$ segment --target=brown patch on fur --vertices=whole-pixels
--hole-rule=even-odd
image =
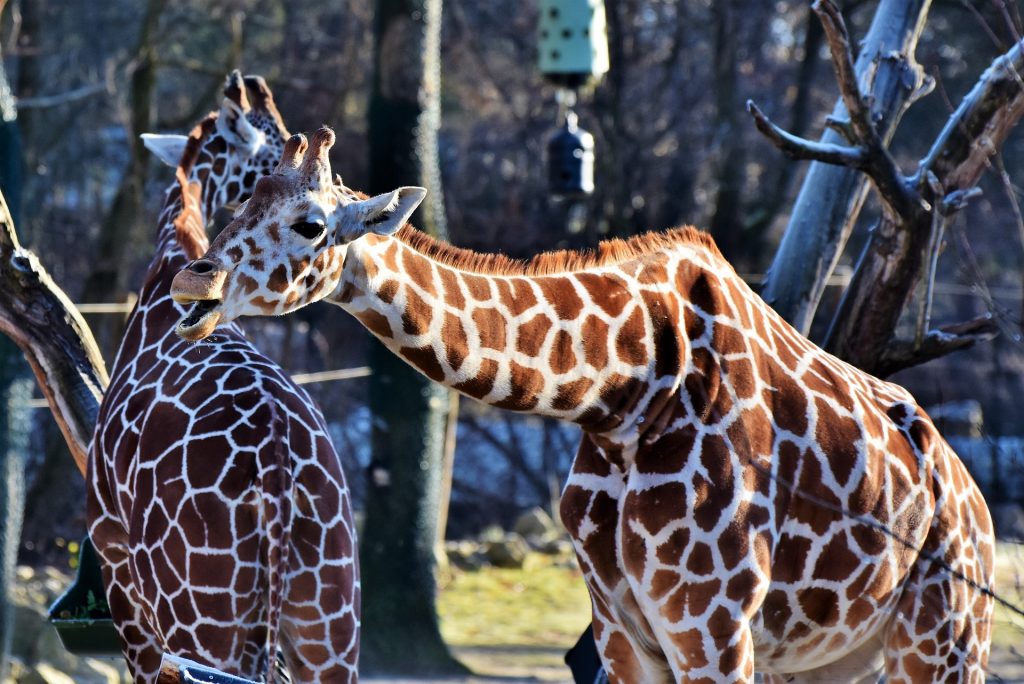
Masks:
[[[453,389],[463,392],[468,395],[475,398],[481,398],[490,393],[493,388],[498,369],[498,363],[491,359],[484,359],[481,363],[479,371],[475,377],[465,381],[453,385]]]
[[[516,345],[517,350],[529,356],[537,356],[553,324],[548,317],[542,314],[538,315],[519,326],[517,334]]]
[[[574,368],[577,363],[577,359],[573,349],[573,338],[564,330],[559,330],[556,335],[549,357],[549,363],[552,371],[557,374],[563,374]]]
[[[259,256],[263,250],[259,246],[257,242],[253,237],[249,236],[243,237],[243,241],[249,250],[250,257],[255,256]]]
[[[845,487],[849,480],[856,464],[858,451],[857,445],[862,436],[860,428],[855,420],[838,414],[827,401],[819,398],[815,400],[817,412],[816,438],[828,461],[830,469],[840,486]]]
[[[473,309],[472,318],[477,327],[480,346],[504,352],[507,343],[506,322],[501,312],[494,308],[477,307]]]
[[[284,264],[279,264],[271,273],[267,282],[267,286],[272,292],[279,293],[283,293],[287,288],[289,283],[287,270]]]
[[[374,334],[380,337],[387,339],[394,336],[388,318],[372,309],[368,309],[354,314],[357,319],[368,329]]]
[[[574,320],[580,314],[584,307],[584,303],[570,280],[565,278],[558,278],[548,277],[546,278],[538,278],[535,282],[542,292],[545,298],[554,309],[557,316],[563,320]]]
[[[436,292],[433,281],[432,275],[432,271],[430,262],[417,257],[415,252],[409,250],[404,252],[402,256],[403,270],[415,284],[431,296],[435,296]]]
[[[403,330],[407,335],[422,335],[428,333],[433,313],[433,309],[430,304],[419,296],[412,288],[405,287],[406,307],[402,314]]]
[[[176,179],[181,188],[180,197],[183,208],[173,222],[176,238],[187,258],[193,260],[200,258],[207,250],[209,245],[202,220],[201,205],[201,185],[195,182],[189,183],[183,171],[179,166],[176,172]]]
[[[679,583],[681,577],[677,572],[659,569],[654,572],[651,582],[651,587],[648,593],[656,601],[660,600]]]
[[[458,283],[458,278],[453,270],[445,268],[439,268],[438,272],[444,292],[444,301],[459,310],[465,308],[465,300]]]
[[[722,583],[720,579],[715,578],[702,582],[687,582],[676,591],[661,610],[662,614],[672,621],[677,622],[683,617],[684,611],[692,616],[699,616],[706,612],[712,601],[720,592]]]
[[[297,280],[298,276],[307,270],[310,264],[310,260],[308,256],[305,256],[300,259],[289,259],[291,269],[292,279]]]
[[[559,251],[543,253],[525,261],[516,260],[500,254],[483,254],[449,245],[433,238],[407,224],[396,233],[396,238],[430,259],[466,272],[495,275],[541,276],[583,271],[588,269],[620,263],[662,250],[671,250],[681,246],[686,246],[701,250],[721,260],[721,254],[710,235],[690,226],[682,227],[663,232],[649,232],[625,240],[615,239],[603,241],[594,250],[580,251]]]
[[[556,397],[552,401],[552,407],[556,410],[570,410],[578,406],[587,392],[591,389],[594,384],[593,380],[584,377],[568,383],[558,385]]]
[[[646,347],[643,343],[647,333],[644,313],[641,308],[637,306],[620,329],[616,337],[616,351],[620,361],[636,366],[646,365],[648,359]]]
[[[392,302],[400,287],[399,281],[392,279],[387,280],[378,288],[377,293],[378,298],[383,302],[389,304]]]
[[[612,317],[617,317],[621,314],[628,303],[632,301],[632,297],[625,285],[625,281],[613,274],[609,273],[596,274],[592,273],[580,273],[575,275],[576,280],[582,285],[589,295],[591,302],[599,307]]]
[[[439,383],[443,378],[444,374],[441,366],[432,347],[413,348],[409,347],[402,347],[398,353],[432,380]]]
[[[697,542],[693,546],[686,563],[686,568],[695,575],[702,576],[711,574],[715,570],[714,562],[710,547],[703,542]]]
[[[608,346],[609,326],[602,320],[595,316],[589,316],[582,321],[581,338],[585,340],[584,351],[584,359],[586,363],[599,370],[604,369],[608,362]]]
[[[250,277],[244,273],[239,273],[238,275],[234,276],[239,286],[245,294],[250,295],[260,288],[254,277]]]
[[[828,588],[810,587],[798,591],[798,601],[807,617],[820,625],[828,627],[836,624],[839,619],[838,597],[835,592]]]
[[[491,291],[488,279],[479,276],[470,274],[459,274],[468,291],[470,296],[477,301],[487,301],[491,299]]]
[[[443,326],[441,331],[441,335],[446,352],[446,358],[453,371],[458,371],[468,354],[468,338],[460,318],[450,312],[446,312]]]
[[[512,389],[511,393],[505,398],[494,403],[495,407],[523,411],[527,411],[535,407],[539,400],[538,394],[542,391],[545,385],[544,375],[540,371],[523,366],[513,361],[510,365],[510,382]]]
[[[814,579],[831,580],[842,582],[848,580],[849,576],[861,565],[857,556],[849,548],[846,532],[842,532],[835,536],[827,543],[817,561],[813,575]]]

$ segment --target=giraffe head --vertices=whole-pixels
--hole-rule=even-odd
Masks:
[[[218,112],[211,115],[190,135],[145,134],[141,136],[146,147],[162,161],[172,167],[182,166],[188,181],[199,183],[202,189],[201,203],[207,217],[217,208],[235,205],[249,196],[259,178],[269,173],[281,157],[285,141],[289,135],[265,80],[259,76],[243,76],[237,69],[227,76],[223,91],[224,97]]]
[[[281,315],[328,296],[339,284],[349,243],[367,234],[390,235],[403,226],[423,199],[427,190],[417,187],[404,187],[370,198],[361,197],[332,178],[328,154],[336,136],[328,127],[320,128],[308,142],[301,134],[287,140],[282,158],[274,173],[259,180],[251,198],[237,209],[234,220],[216,238],[204,256],[176,275],[170,291],[176,302],[196,304],[176,328],[179,335],[190,340],[200,340],[211,334],[216,327],[243,315]]]

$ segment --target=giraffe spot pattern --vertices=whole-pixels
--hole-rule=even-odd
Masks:
[[[293,682],[355,681],[359,614],[354,531],[349,493],[322,416],[309,398],[281,369],[257,352],[234,325],[201,344],[186,343],[171,332],[185,311],[168,297],[170,278],[190,261],[174,233],[179,216],[240,200],[284,145],[281,119],[253,108],[245,117],[265,134],[266,150],[242,163],[229,163],[224,155],[235,153],[214,130],[212,117],[195,129],[190,145],[201,146],[189,180],[200,182],[200,206],[183,208],[180,188],[171,186],[161,213],[156,252],[111,372],[111,382],[102,402],[92,445],[88,511],[91,537],[101,557],[108,599],[130,668],[137,681],[154,681],[162,652],[176,653],[253,680],[261,676],[269,634],[266,624],[276,625]],[[296,507],[293,516],[283,483],[291,481],[298,491],[312,491],[306,484],[316,480],[316,497],[327,502],[330,510]],[[311,591],[325,600],[322,605],[302,605]],[[257,283],[240,280],[237,289],[255,293]],[[268,602],[268,590],[281,596],[281,605]]]
[[[350,244],[343,276],[362,294],[338,302],[357,316],[368,309],[404,324],[385,343],[430,377],[496,406],[576,421],[585,433],[559,508],[593,599],[595,638],[610,676],[627,681],[749,681],[758,663],[777,675],[812,670],[823,662],[856,656],[864,644],[884,642],[890,676],[907,680],[907,655],[922,656],[924,644],[943,628],[951,637],[917,670],[931,675],[949,670],[980,679],[989,637],[987,624],[968,615],[991,616],[991,600],[960,586],[872,527],[883,524],[985,583],[991,579],[981,560],[992,554],[989,515],[958,460],[904,390],[861,373],[811,345],[754,295],[706,238],[686,229],[603,244],[593,257],[554,253],[522,264],[439,245],[406,226],[393,237],[375,237]],[[397,280],[400,292],[378,296],[381,283]],[[868,518],[870,525],[848,515],[845,506]]]

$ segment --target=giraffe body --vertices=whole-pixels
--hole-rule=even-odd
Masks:
[[[101,556],[109,603],[135,682],[155,682],[163,651],[249,678],[272,677],[277,644],[282,650],[293,682],[356,681],[359,583],[349,493],[321,413],[279,366],[258,352],[235,325],[224,328],[206,344],[187,344],[169,333],[185,311],[168,296],[172,275],[206,247],[205,219],[215,208],[242,199],[279,158],[286,132],[263,80],[246,78],[254,99],[252,108],[238,72],[229,77],[220,117],[209,117],[193,131],[161,214],[158,247],[117,355],[91,447],[89,506],[90,534]],[[161,138],[158,143],[172,149],[176,141]]]
[[[451,248],[402,225],[419,198],[407,189],[369,200],[330,185],[326,154],[331,138],[321,130],[300,162],[306,145],[290,141],[278,176],[255,192],[252,204],[171,287],[177,299],[212,302],[221,322],[243,313],[283,313],[323,297],[345,308],[398,355],[432,379],[492,405],[578,422],[585,432],[561,501],[561,517],[574,542],[592,598],[597,648],[613,682],[752,681],[755,669],[781,681],[858,680],[884,665],[889,681],[982,681],[988,654],[993,601],[977,587],[991,587],[994,545],[988,508],[965,468],[908,393],[839,361],[800,336],[745,285],[707,237],[690,228],[603,243],[596,254],[554,253],[523,263]],[[302,228],[312,217],[326,217],[320,232]],[[246,253],[245,240],[258,243],[261,260]]]

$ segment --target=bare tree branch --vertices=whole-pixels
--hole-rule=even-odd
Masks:
[[[112,93],[112,84],[104,82],[84,86],[62,93],[17,99],[17,105],[18,109],[41,108],[46,108],[77,101],[98,93]]]
[[[895,340],[891,342],[876,365],[874,371],[880,375],[887,376],[904,369],[924,363],[951,353],[969,348],[980,342],[990,341],[999,335],[999,326],[992,316],[987,314],[971,320],[931,330],[924,334],[919,342],[912,340]]]
[[[923,202],[886,208],[862,255],[850,285],[837,312],[824,345],[829,351],[862,368],[877,372],[899,317],[920,275],[924,250],[932,231],[933,211],[954,212],[972,194],[977,181],[1024,112],[1024,91],[1019,75],[1024,66],[1024,53],[1019,43],[992,63],[947,122],[912,180]],[[934,183],[942,191],[941,198],[930,188]]]
[[[854,169],[815,163],[811,164],[793,209],[783,240],[769,269],[762,296],[785,318],[804,333],[808,332],[826,283],[834,268],[858,217],[867,191],[867,179]],[[890,139],[903,113],[909,105],[927,91],[931,83],[915,60],[913,54],[930,7],[930,0],[880,0],[867,35],[863,38],[855,66],[856,82],[865,83],[864,96],[872,105],[871,121],[885,143]],[[840,98],[830,116],[837,124],[853,128],[844,98]],[[848,133],[829,129],[820,141],[842,145],[850,142]]]
[[[25,354],[79,469],[85,475],[88,447],[97,417],[101,397],[109,381],[102,358],[88,326],[63,292],[51,279],[34,254],[20,246],[6,202],[0,193],[0,330],[11,338]]]
[[[757,129],[789,158],[811,160],[863,170],[865,166],[865,150],[858,146],[845,146],[832,143],[811,141],[791,134],[783,130],[771,121],[757,106],[753,101],[747,100],[747,110],[754,119]]]
[[[849,115],[851,125],[858,139],[864,143],[881,143],[872,121],[870,108],[861,93],[850,47],[849,36],[840,11],[831,0],[816,0],[812,5],[812,10],[817,14],[824,30],[842,99]]]

